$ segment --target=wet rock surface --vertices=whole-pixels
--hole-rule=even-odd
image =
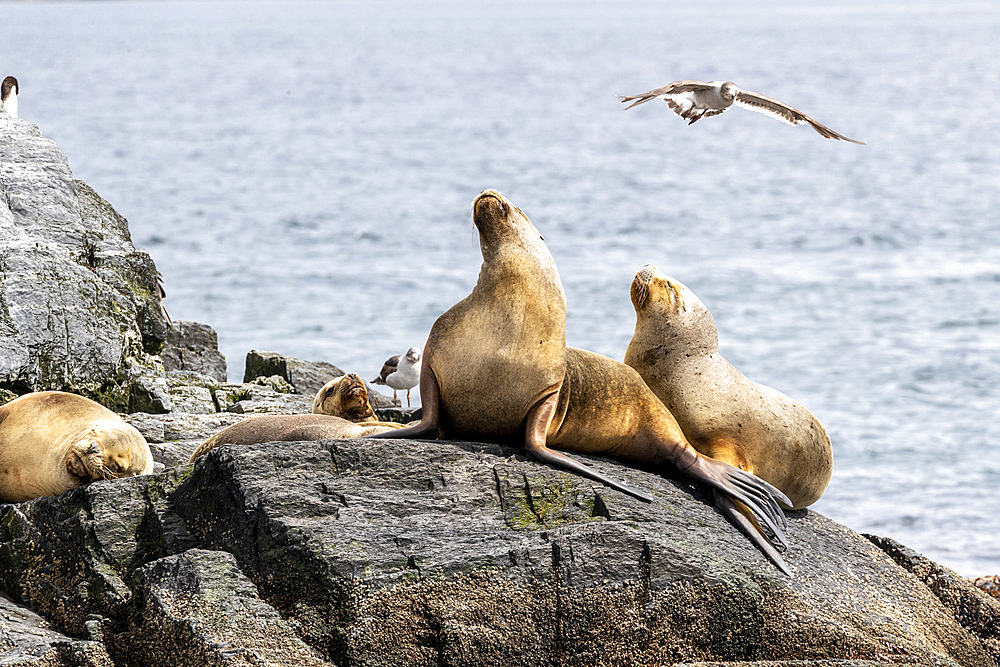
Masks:
[[[383,440],[343,440],[219,447],[190,468],[181,467],[159,475],[95,483],[60,496],[0,507],[0,586],[14,601],[40,611],[55,631],[81,641],[96,637],[118,665],[156,664],[156,651],[170,645],[183,664],[463,665],[778,664],[752,661],[841,660],[839,664],[995,666],[1000,655],[994,640],[1000,604],[967,581],[894,543],[877,544],[811,511],[791,512],[787,560],[796,577],[785,578],[715,511],[708,493],[684,482],[593,458],[586,461],[603,472],[654,493],[650,505],[527,459],[520,449],[478,443]],[[268,641],[254,640],[253,627]]]

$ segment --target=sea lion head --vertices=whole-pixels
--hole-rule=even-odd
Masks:
[[[150,474],[153,470],[153,460],[147,443],[140,433],[133,427],[125,422],[113,420],[102,420],[94,423],[80,440],[74,443],[67,454],[66,466],[69,473],[85,483],[103,479],[114,479],[142,474]]]
[[[473,203],[473,221],[479,231],[482,251],[485,260],[492,259],[503,247],[514,247],[518,249],[531,249],[544,248],[544,240],[542,236],[522,211],[496,190],[488,189],[479,194]]]
[[[695,349],[701,351],[718,351],[717,331],[713,316],[697,296],[682,283],[662,273],[654,265],[646,265],[636,272],[630,288],[630,296],[637,315],[637,334],[641,331],[656,340],[670,339],[676,349],[689,352]]]
[[[356,422],[375,419],[375,415],[370,405],[367,388],[363,380],[356,374],[352,373],[335,378],[327,383],[316,395],[313,405],[313,413],[336,416]]]

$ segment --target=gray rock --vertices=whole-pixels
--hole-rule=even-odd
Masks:
[[[246,356],[244,383],[251,382],[256,378],[277,375],[285,379],[294,389],[296,393],[314,396],[324,384],[334,377],[341,376],[346,373],[333,365],[325,362],[309,362],[271,352],[252,350]]]
[[[36,613],[0,594],[0,664],[7,666],[21,665],[39,667],[47,665],[54,667],[113,667],[113,663],[102,644],[92,641],[75,639],[52,630],[50,624]]]
[[[218,408],[214,396],[214,391],[219,383],[213,377],[189,370],[172,370],[167,372],[166,382],[173,412],[191,414],[209,414],[217,412]]]
[[[217,402],[224,411],[239,414],[249,415],[254,414],[302,414],[311,412],[312,406],[312,397],[300,394],[286,393],[273,389],[270,383],[247,383],[239,386],[238,390],[232,392],[216,391]]]
[[[413,408],[391,407],[375,409],[377,418],[382,421],[388,421],[406,424],[410,422],[420,420],[422,416],[422,407]]]
[[[0,338],[0,386],[19,394],[32,390],[66,389],[89,395],[116,409],[130,408],[136,376],[134,363],[147,368],[154,366],[150,358],[159,352],[166,338],[166,324],[159,307],[155,267],[148,254],[133,247],[125,220],[87,185],[73,178],[64,154],[31,123],[6,117],[0,137]]]
[[[208,325],[186,321],[176,321],[168,331],[166,343],[160,356],[166,371],[193,371],[211,377],[218,383],[225,383],[227,379],[227,368],[225,359],[219,351],[217,335],[214,329]]]
[[[39,611],[58,632],[75,636],[87,636],[87,622],[96,616],[120,620],[127,614],[132,592],[127,582],[132,571],[137,565],[162,555],[164,551],[191,547],[184,540],[186,531],[166,503],[166,497],[181,478],[169,473],[98,482],[76,488],[57,497],[44,497],[16,505],[0,504],[0,588],[14,599]]]
[[[38,609],[58,633],[100,639],[119,665],[156,664],[148,638],[195,664],[251,664],[270,643],[292,656],[305,649],[286,631],[290,628],[327,662],[344,665],[611,665],[615,664],[802,665],[900,665],[980,667],[997,664],[994,634],[1000,611],[970,583],[894,543],[884,548],[811,511],[791,512],[787,561],[797,576],[786,579],[714,509],[708,491],[598,458],[586,461],[601,471],[654,494],[650,505],[525,458],[521,449],[486,444],[387,440],[344,440],[218,447],[193,466],[158,475],[91,484],[55,497],[0,507],[0,587],[19,603]],[[252,616],[258,618],[268,640],[262,645],[248,636]],[[305,664],[319,659],[306,649]]]
[[[594,459],[589,464],[653,494],[657,501],[648,505],[580,478],[528,461],[516,449],[468,443],[348,440],[317,443],[275,443],[246,447],[221,447],[203,458],[173,498],[193,535],[206,547],[229,550],[266,599],[286,616],[300,619],[302,636],[337,664],[580,664],[668,664],[703,661],[834,659],[921,665],[991,665],[997,659],[975,627],[963,626],[928,587],[861,536],[809,510],[792,513],[787,560],[797,577],[785,579],[713,508],[708,493],[662,477]]]
[[[256,378],[277,375],[283,378],[293,386],[295,392],[309,397],[311,412],[311,403],[317,392],[332,379],[347,373],[332,364],[324,362],[310,362],[272,352],[252,350],[247,354],[244,379],[244,383],[251,382]],[[395,406],[392,399],[378,392],[366,382],[372,407],[376,409]]]
[[[115,641],[125,647],[131,664],[186,666],[190,665],[296,665],[320,667],[329,664],[296,636],[291,625],[284,621],[275,609],[259,598],[256,588],[239,570],[232,555],[222,552],[193,549],[179,555],[162,558],[140,568],[134,575],[136,595],[135,612],[127,635]]]
[[[125,420],[137,428],[148,442],[155,461],[162,464],[168,469],[186,465],[191,455],[204,440],[221,430],[244,419],[243,415],[223,412],[210,414],[189,414],[181,413],[159,414],[137,413],[122,415]]]

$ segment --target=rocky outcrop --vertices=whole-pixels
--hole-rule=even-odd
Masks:
[[[166,646],[186,664],[226,664],[224,656],[253,656],[265,664],[412,665],[664,665],[750,661],[841,660],[838,664],[989,666],[1000,660],[994,638],[1000,603],[953,574],[891,543],[877,544],[811,511],[791,512],[787,560],[796,577],[785,578],[715,511],[708,493],[687,483],[596,459],[587,460],[600,471],[652,492],[656,501],[648,505],[584,479],[528,460],[520,449],[478,443],[349,440],[219,447],[190,469],[90,485],[63,495],[0,508],[0,584],[17,602],[37,608],[60,633],[81,638],[98,637],[117,665],[159,664],[152,658]],[[258,627],[267,641],[254,640],[250,627]]]
[[[282,619],[275,609],[260,599],[256,588],[237,567],[233,555],[223,552],[192,549],[179,555],[162,558],[138,569],[133,576],[135,595],[127,631],[114,640],[120,654],[133,664],[174,666],[215,664],[228,665],[295,665],[305,667],[322,667],[328,665],[317,653],[297,637],[291,625]]]
[[[310,362],[272,352],[251,350],[246,357],[244,383],[250,382],[259,377],[279,376],[290,384],[294,393],[309,396],[311,412],[311,401],[318,391],[330,380],[347,373],[332,364],[324,362]],[[374,409],[395,407],[392,399],[379,393],[366,382],[369,395],[369,401]]]
[[[177,371],[193,372],[210,378],[219,383],[227,383],[227,367],[225,359],[219,351],[217,335],[214,329],[208,325],[186,321],[176,321],[168,331],[165,345],[160,356],[166,372]]]
[[[0,594],[0,664],[7,666],[56,667],[113,667],[113,663],[102,644],[95,641],[76,639],[52,630],[48,622],[36,613]]]
[[[64,154],[31,123],[4,116],[0,136],[0,387],[18,394],[43,389],[68,389],[90,396],[115,409],[164,410],[158,386],[147,378],[163,374],[157,355],[165,342],[167,326],[159,305],[156,269],[148,254],[133,247],[125,219],[83,182],[74,179]]]

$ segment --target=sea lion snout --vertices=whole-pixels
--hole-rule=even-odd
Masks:
[[[509,205],[505,197],[498,191],[491,189],[487,189],[479,194],[473,203],[473,214],[474,220],[478,225],[482,219],[486,217],[492,218],[500,216],[506,216],[509,209]]]
[[[653,265],[647,264],[637,272],[630,288],[630,296],[637,312],[649,303],[658,303],[661,308],[665,308],[668,312],[679,313],[686,311],[687,307],[685,296],[686,287],[681,283],[663,274]]]
[[[638,310],[644,306],[649,296],[649,286],[656,272],[656,268],[652,265],[647,264],[638,271],[636,273],[630,288],[630,296],[634,306]]]

